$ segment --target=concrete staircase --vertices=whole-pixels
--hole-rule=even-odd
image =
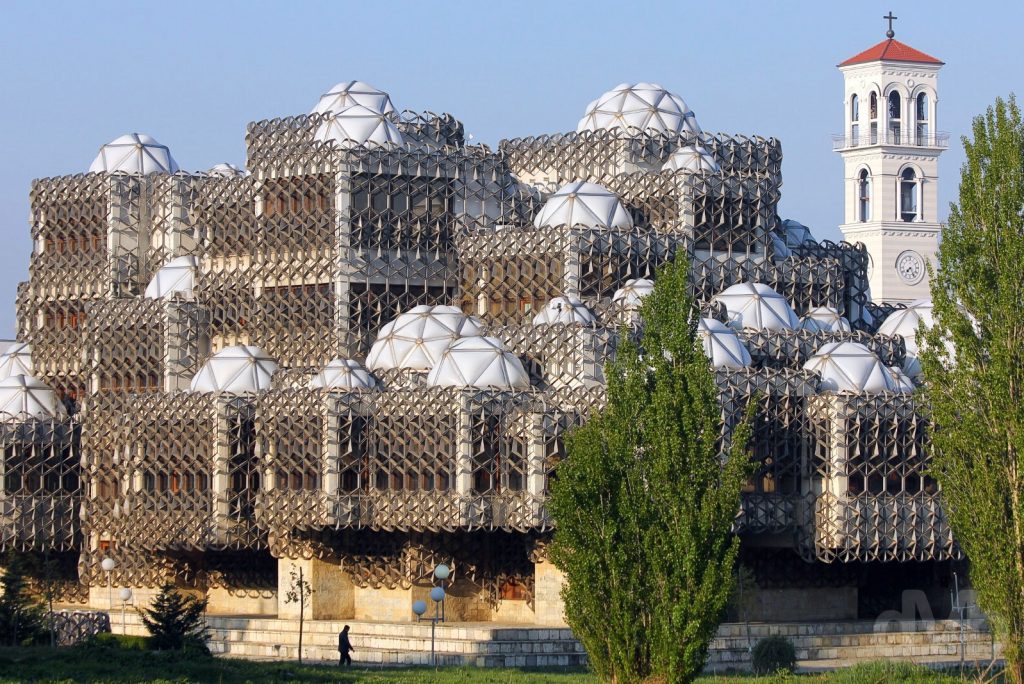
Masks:
[[[893,622],[881,624],[865,621],[818,623],[731,623],[722,625],[711,646],[707,668],[712,671],[749,670],[751,647],[764,637],[781,634],[794,642],[800,667],[804,670],[832,669],[875,660],[903,660],[932,665],[954,665],[960,662],[960,624],[954,620]],[[527,627],[481,623],[441,623],[436,627],[434,644],[438,665],[494,667],[585,667],[587,657],[569,629],[554,627]],[[337,662],[337,634],[345,624],[350,625],[350,638],[355,648],[353,658],[358,664],[388,666],[431,664],[431,624],[317,620],[304,623],[303,658],[308,661]],[[245,617],[209,616],[208,621],[212,633],[211,650],[224,656],[257,659],[298,659],[298,622],[271,617]],[[983,620],[965,620],[964,655],[966,663],[987,662],[993,657],[993,644]],[[145,634],[139,615],[127,614],[125,624],[127,634]],[[121,614],[113,615],[112,628],[121,633]],[[998,659],[1001,651],[996,644],[994,654]]]

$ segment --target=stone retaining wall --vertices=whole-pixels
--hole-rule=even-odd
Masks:
[[[761,638],[782,634],[794,642],[802,669],[841,667],[860,662],[884,659],[897,659],[929,664],[956,664],[960,658],[960,625],[955,621],[937,621],[907,621],[882,624],[866,622],[722,624],[713,643],[708,664],[709,670],[750,669],[749,648]],[[490,623],[442,623],[436,627],[435,642],[438,664],[490,667],[566,667],[586,665],[586,655],[568,628],[543,628],[501,627]],[[309,661],[337,661],[337,632],[348,623],[356,663],[390,665],[430,664],[431,628],[429,623],[389,623],[354,621],[312,620],[305,623],[303,658]],[[297,659],[298,621],[267,617],[209,617],[213,637],[209,646],[215,653],[233,657],[265,659]],[[966,620],[964,634],[964,651],[967,662],[987,661],[1000,655],[982,620]],[[126,631],[130,634],[146,633],[137,614],[127,614]],[[122,632],[120,614],[111,622],[114,632]]]

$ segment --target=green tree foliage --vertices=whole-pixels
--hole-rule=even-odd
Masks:
[[[0,594],[0,643],[11,646],[36,644],[45,640],[47,634],[43,609],[39,599],[31,594],[27,577],[27,558],[19,554],[9,553],[4,561],[5,565],[0,580],[2,587]]]
[[[210,635],[203,616],[207,606],[207,600],[178,592],[172,584],[164,584],[150,608],[141,610],[142,620],[151,636],[149,643],[154,650],[206,650],[205,644]]]
[[[303,567],[297,567],[293,565],[290,571],[290,584],[285,596],[285,604],[298,603],[299,607],[298,663],[302,663],[303,657],[303,638],[305,614],[305,609],[315,590],[305,577]]]
[[[938,267],[931,284],[936,325],[924,335],[922,365],[933,427],[931,437],[934,473],[942,488],[945,507],[958,540],[971,562],[971,577],[980,605],[991,618],[1008,663],[1007,672],[1014,682],[1024,681],[1024,128],[1015,98],[999,100],[973,122],[973,140],[963,139],[967,159],[962,169],[959,202],[953,205],[938,254]]]
[[[558,465],[549,503],[556,529],[551,558],[567,577],[563,595],[567,621],[585,647],[594,671],[604,680],[626,683],[656,676],[667,682],[689,682],[702,670],[709,645],[729,599],[739,541],[730,531],[740,507],[740,491],[750,472],[748,420],[733,431],[731,443],[723,457],[721,412],[713,374],[696,335],[696,310],[689,295],[686,263],[668,264],[658,272],[654,292],[644,299],[642,348],[633,343],[624,329],[616,359],[607,366],[607,406],[567,437],[567,458]]]

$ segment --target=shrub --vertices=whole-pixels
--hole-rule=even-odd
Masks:
[[[150,649],[149,638],[143,636],[125,635],[118,635],[107,632],[102,632],[94,635],[84,642],[88,647],[138,651],[144,651]]]
[[[204,620],[204,614],[207,604],[206,599],[199,599],[193,596],[180,593],[170,584],[165,584],[149,609],[142,609],[142,621],[151,635],[150,646],[158,650],[183,650],[192,642],[204,643],[210,636]],[[195,648],[193,643],[190,650]]]
[[[752,652],[752,663],[754,672],[759,675],[770,674],[780,671],[793,672],[796,666],[796,656],[794,644],[787,638],[780,636],[770,636],[758,641]]]

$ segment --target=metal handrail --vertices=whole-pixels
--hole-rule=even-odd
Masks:
[[[862,134],[856,137],[849,135],[838,134],[832,136],[834,151],[879,145],[891,145],[911,147],[925,147],[945,149],[949,146],[950,132],[939,132],[919,135],[914,132],[902,132],[898,135],[892,131],[887,130],[874,133]]]

